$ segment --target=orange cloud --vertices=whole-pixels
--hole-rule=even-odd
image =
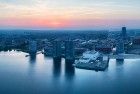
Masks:
[[[0,26],[8,26],[6,27],[10,26],[12,27],[33,28],[44,28],[48,29],[46,28],[53,29],[70,29],[81,28],[79,29],[85,28],[89,29],[94,28],[100,28],[104,27],[105,28],[112,27],[116,27],[124,25],[127,26],[131,27],[131,26],[135,27],[139,27],[138,25],[140,24],[140,20],[131,20],[115,19],[62,19],[58,18],[52,19],[40,19],[34,18],[26,19],[28,18],[24,19],[14,19],[16,18],[12,19],[10,18],[8,19],[0,19]],[[133,22],[133,26],[132,24]]]
[[[50,19],[49,20],[47,19],[14,19],[16,18],[12,19],[11,18],[7,19],[0,19],[0,26],[10,26],[25,27],[36,27],[51,28],[63,28],[68,26],[68,21],[67,20],[57,19],[52,19],[54,20]]]

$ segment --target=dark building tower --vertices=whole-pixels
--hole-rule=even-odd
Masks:
[[[124,43],[123,39],[119,38],[117,39],[116,48],[116,54],[121,54],[125,52],[124,49]]]
[[[55,40],[53,43],[53,56],[54,60],[59,61],[61,60],[61,41],[59,40]]]
[[[36,54],[37,50],[37,42],[35,41],[29,41],[29,53],[32,54]]]
[[[122,27],[122,37],[124,41],[127,39],[127,34],[126,27]]]
[[[74,60],[75,57],[74,56],[74,42],[71,40],[67,40],[69,41],[65,41],[65,58],[66,62],[74,62],[75,58]]]
[[[122,30],[119,36],[118,37],[116,45],[116,53],[119,54],[124,53],[125,52],[124,47],[125,42],[126,44],[127,38],[127,34],[126,27],[122,27]]]
[[[121,54],[125,53],[124,47],[124,43],[123,39],[119,38],[117,41],[116,46],[116,53],[118,56],[116,58],[117,61],[124,61],[123,55],[122,57]]]
[[[126,27],[122,27],[122,31],[119,35],[116,42],[116,54],[119,56],[115,59],[119,60],[123,60],[125,59],[121,56],[118,55],[125,53],[124,45],[127,39],[126,31]]]

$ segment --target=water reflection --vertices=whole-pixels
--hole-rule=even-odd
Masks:
[[[54,59],[53,60],[53,67],[52,70],[53,68],[53,73],[54,77],[60,77],[62,71],[60,71],[64,69],[63,68],[64,68],[65,73],[65,77],[68,81],[69,80],[73,79],[75,73],[75,69],[73,65],[72,66],[73,62],[65,62],[65,66],[63,67],[62,67],[62,63],[61,65],[62,61]]]
[[[35,67],[36,59],[36,54],[30,54],[29,57],[29,75],[33,75],[35,71]]]
[[[116,60],[116,73],[115,73],[117,78],[115,78],[121,81],[119,82],[124,81],[121,79],[123,79],[124,73],[124,60]],[[120,78],[118,77],[122,76],[122,78]]]
[[[53,59],[53,73],[54,77],[59,77],[61,73],[61,62],[62,61]]]
[[[65,76],[67,80],[72,80],[74,76],[75,72],[75,69],[73,65],[73,62],[65,62]]]
[[[32,64],[34,64],[36,61],[36,54],[30,54],[29,58],[29,62]]]
[[[122,66],[124,64],[124,60],[116,60],[116,65],[118,66]]]

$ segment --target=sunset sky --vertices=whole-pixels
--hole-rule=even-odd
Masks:
[[[38,29],[100,29],[117,28],[119,27],[126,26],[130,28],[140,28],[140,0],[0,0],[0,28],[8,29],[9,28],[15,28]]]

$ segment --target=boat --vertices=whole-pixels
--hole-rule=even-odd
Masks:
[[[30,55],[25,55],[25,57],[28,57]]]

